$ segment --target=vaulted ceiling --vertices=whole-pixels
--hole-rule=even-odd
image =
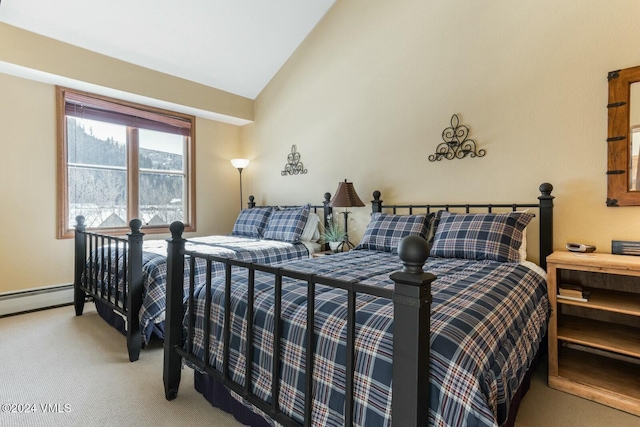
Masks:
[[[0,21],[25,30],[141,66],[196,82],[254,100],[262,90],[333,4],[335,0],[185,0],[181,1],[159,0],[111,0],[107,1],[67,0],[0,0]]]

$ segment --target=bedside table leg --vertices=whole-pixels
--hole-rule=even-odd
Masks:
[[[558,376],[558,350],[557,327],[557,310],[558,310],[556,298],[557,292],[557,268],[553,265],[547,265],[548,296],[551,307],[551,311],[548,330],[548,375],[556,377]]]

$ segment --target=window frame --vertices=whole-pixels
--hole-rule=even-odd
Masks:
[[[75,234],[74,227],[69,228],[68,157],[67,127],[65,110],[67,93],[80,95],[139,110],[143,112],[172,117],[190,122],[190,136],[186,137],[185,185],[184,194],[188,199],[185,205],[184,223],[186,232],[196,231],[196,193],[195,170],[195,116],[161,109],[68,88],[56,85],[57,129],[57,234],[59,239],[72,238]],[[141,170],[138,160],[139,150],[138,127],[127,127],[127,139],[131,138],[134,133],[134,147],[130,147],[127,152],[127,223],[139,216],[139,177]],[[90,230],[106,234],[123,235],[131,231],[128,225],[123,227],[114,227],[86,228]],[[169,224],[165,225],[142,225],[143,232],[150,234],[165,233],[169,231]],[[134,173],[129,172],[135,169]]]

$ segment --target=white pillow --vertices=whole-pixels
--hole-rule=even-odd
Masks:
[[[527,259],[527,228],[525,228],[522,233],[522,241],[521,245],[519,249],[520,260],[522,261],[526,261]]]
[[[527,230],[528,226],[527,225],[522,232],[522,241],[521,245],[519,249],[520,260],[522,261],[526,261],[527,259]],[[529,208],[524,210],[520,212],[528,212]]]
[[[300,238],[301,241],[309,241],[313,242],[317,241],[320,237],[319,227],[320,219],[316,213],[310,212],[306,223]]]

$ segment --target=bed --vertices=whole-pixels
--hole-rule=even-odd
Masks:
[[[196,371],[196,388],[218,406],[222,398],[240,421],[249,425],[333,425],[386,426],[451,425],[501,426],[513,424],[519,398],[526,392],[528,377],[543,344],[550,310],[546,292],[545,258],[552,250],[553,197],[551,184],[542,184],[538,204],[433,205],[395,205],[387,215],[378,192],[374,193],[372,220],[356,250],[311,260],[290,261],[270,266],[221,259],[185,249],[181,223],[172,224],[168,250],[167,329],[163,375],[167,400],[177,398],[183,360]],[[539,223],[539,266],[522,259],[522,240],[534,215]],[[225,263],[225,276],[197,278],[198,261],[207,265]],[[187,299],[183,291],[185,266],[192,271]],[[408,215],[397,214],[398,209],[409,209]],[[485,213],[470,212],[478,208],[485,209]],[[505,207],[509,212],[492,212]],[[451,213],[457,207],[464,212]]]
[[[154,336],[164,339],[165,296],[167,240],[144,240],[140,220],[135,219],[130,222],[131,232],[124,238],[86,231],[81,215],[77,219],[75,245],[75,259],[74,300],[76,315],[82,315],[85,301],[89,296],[95,303],[98,313],[110,324],[127,336],[127,345],[130,362],[139,359],[140,350]],[[323,205],[279,206],[257,206],[252,195],[249,199],[248,209],[242,210],[235,222],[231,235],[218,235],[192,238],[187,246],[192,250],[220,257],[264,264],[279,263],[287,260],[307,258],[314,252],[323,249],[318,240],[321,220],[320,216],[324,217],[324,224],[330,218],[331,210],[329,205],[330,193],[325,193]],[[221,263],[208,273],[214,276],[225,272]]]

